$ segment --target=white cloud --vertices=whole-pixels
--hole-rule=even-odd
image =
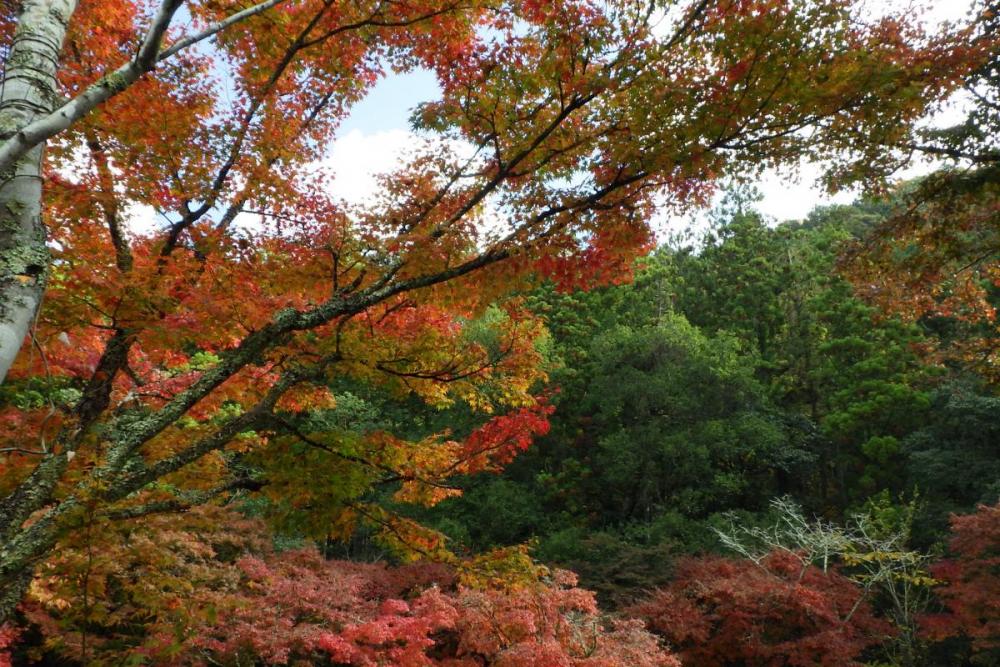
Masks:
[[[331,171],[334,177],[329,190],[333,195],[355,205],[365,204],[377,191],[376,176],[399,167],[408,152],[422,140],[413,132],[406,129],[390,129],[367,133],[357,129],[353,129],[332,143],[327,159],[323,160],[321,166]]]
[[[801,165],[798,174],[792,174],[773,171],[766,172],[756,184],[764,197],[757,207],[760,212],[777,220],[804,219],[815,206],[835,204],[850,204],[859,194],[855,191],[842,191],[830,196],[817,182],[822,173],[822,168],[814,163]]]

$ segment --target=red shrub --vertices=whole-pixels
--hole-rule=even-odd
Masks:
[[[973,651],[984,658],[986,653],[995,653],[995,658],[1000,660],[1000,505],[979,507],[976,513],[963,516],[954,516],[951,521],[953,536],[948,546],[953,557],[930,568],[932,576],[945,582],[937,592],[948,613],[928,615],[922,619],[922,627],[930,638],[939,639],[961,635],[971,640]]]
[[[709,557],[682,561],[678,567],[675,581],[632,609],[633,613],[646,621],[649,627],[676,647],[684,663],[703,667],[737,664],[759,666],[853,665],[867,647],[880,643],[891,631],[891,626],[873,616],[858,587],[845,577],[810,566],[803,571],[799,561],[791,554],[775,552],[758,565],[751,561]]]
[[[268,564],[256,559],[245,559],[239,564],[248,577],[241,591],[244,601],[233,612],[195,630],[185,661],[208,653],[214,662],[242,662],[260,659],[269,664],[283,664],[293,659],[330,659],[333,663],[366,667],[375,665],[473,667],[676,667],[680,666],[637,621],[612,622],[599,614],[592,594],[575,587],[575,576],[560,572],[554,582],[508,590],[430,587],[407,599],[365,597],[364,592],[392,590],[388,582],[398,582],[394,594],[413,587],[399,569],[323,560],[314,552],[296,552]],[[426,577],[426,571],[416,570],[412,574]]]
[[[9,624],[0,625],[0,667],[13,667],[9,650],[17,640],[20,634],[18,630]]]

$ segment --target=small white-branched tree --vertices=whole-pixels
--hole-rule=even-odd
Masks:
[[[936,582],[927,572],[929,556],[908,548],[910,529],[916,504],[914,500],[902,507],[902,511],[888,520],[888,507],[880,502],[870,503],[866,510],[852,515],[843,526],[824,520],[807,518],[801,507],[790,498],[783,497],[771,500],[770,506],[777,519],[773,524],[765,526],[748,526],[739,524],[734,516],[730,516],[728,527],[714,530],[724,546],[767,571],[767,555],[778,551],[790,554],[801,563],[800,580],[811,566],[820,567],[825,573],[833,566],[859,586],[858,599],[842,621],[846,623],[865,600],[873,601],[882,609],[898,629],[898,634],[883,646],[890,664],[907,666],[919,664],[921,648],[916,619],[926,608],[931,599],[931,588]]]

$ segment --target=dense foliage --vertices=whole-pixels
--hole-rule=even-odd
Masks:
[[[993,664],[1000,656],[1000,616],[997,612],[997,600],[1000,595],[1000,505],[980,507],[975,514],[954,517],[952,521],[954,534],[949,543],[950,557],[933,567],[933,574],[944,582],[939,594],[945,608],[945,613],[927,615],[924,619],[927,635],[938,638],[959,637],[971,643],[965,648],[971,653],[974,664]]]
[[[868,202],[817,210],[804,222],[767,225],[744,194],[735,193],[698,245],[664,246],[646,260],[632,284],[571,293],[545,288],[529,300],[551,331],[556,393],[550,432],[497,478],[469,480],[466,496],[443,503],[437,525],[456,540],[478,550],[537,538],[536,556],[571,568],[610,605],[634,602],[652,587],[667,619],[698,619],[696,613],[668,612],[665,601],[716,589],[729,592],[760,587],[745,603],[757,613],[784,615],[785,621],[746,621],[759,628],[780,625],[817,652],[801,662],[877,658],[899,664],[960,661],[976,655],[951,638],[962,634],[957,614],[941,616],[938,635],[924,632],[917,618],[953,597],[928,567],[949,543],[949,514],[967,514],[1000,501],[994,387],[963,365],[945,364],[936,353],[941,321],[908,322],[887,316],[855,295],[836,267],[846,243],[876,230],[890,216],[891,202]],[[840,594],[872,607],[872,625],[859,615],[859,631],[812,642],[806,629],[791,632],[798,605],[810,596],[759,567],[699,554],[732,554],[714,533],[733,521],[759,526],[785,520],[768,506],[772,498],[791,495],[814,514],[842,523],[860,511],[885,548],[878,552],[855,546],[830,558],[845,570]],[[750,613],[734,608],[724,613],[705,601],[713,614],[696,641],[685,643],[684,624],[659,632],[698,664],[780,664],[795,653],[789,643],[769,654],[766,641],[726,645],[726,624]],[[971,559],[989,570],[988,549],[996,549],[996,537],[981,529],[985,545]],[[870,571],[863,565],[874,560],[892,562],[893,571]],[[749,579],[736,586],[722,564]],[[981,619],[997,618],[995,607],[983,607]],[[694,585],[696,571],[706,580]],[[821,623],[816,632],[834,631]]]
[[[1000,294],[997,231],[997,3],[979,0],[967,21],[926,30],[916,13],[872,15],[861,0],[699,0],[668,2],[564,0],[262,0],[21,0],[0,11],[0,665],[289,664],[472,667],[672,667],[687,665],[993,665],[1000,654],[1000,410],[996,310]],[[435,77],[441,94],[412,111],[413,148],[364,203],[333,198],[322,162],[340,125],[383,75],[421,70]],[[852,205],[817,208],[804,220],[775,222],[758,212],[748,176],[820,160],[828,186],[863,185],[868,193]],[[728,182],[707,223],[656,247],[655,220],[704,209]],[[954,128],[930,129],[923,119],[959,90],[968,95],[968,118]],[[889,176],[921,154],[949,162],[917,182],[893,183]]]
[[[93,528],[110,534],[89,536],[101,544],[99,553],[89,543],[82,551],[66,548],[64,557],[52,560],[36,581],[23,614],[44,643],[16,650],[15,660],[30,661],[57,657],[92,664],[119,664],[123,653],[156,664],[284,664],[298,662],[345,665],[507,665],[511,667],[545,664],[585,667],[643,666],[672,667],[678,664],[637,621],[615,620],[599,614],[592,594],[577,588],[571,572],[545,572],[541,579],[507,579],[503,586],[477,587],[472,575],[438,564],[417,564],[399,567],[325,559],[311,546],[279,552],[261,538],[266,529],[258,523],[217,508],[207,508],[188,518],[162,517],[126,531],[109,525]]]
[[[893,632],[890,624],[874,617],[858,587],[841,575],[809,565],[803,568],[799,560],[788,554],[775,552],[759,563],[711,557],[681,562],[675,574],[675,582],[632,609],[633,613],[646,620],[649,627],[680,649],[680,658],[688,664],[719,666],[736,664],[757,665],[843,665],[856,661],[867,647],[877,644]]]

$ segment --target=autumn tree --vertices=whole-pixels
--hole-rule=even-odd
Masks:
[[[944,162],[939,170],[897,191],[893,212],[845,256],[844,268],[862,296],[889,312],[909,319],[934,322],[939,344],[930,351],[932,358],[958,364],[996,382],[998,363],[997,289],[1000,284],[1000,238],[997,221],[1000,162],[1000,54],[995,40],[1000,22],[1000,6],[993,0],[978,0],[972,10],[981,17],[970,41],[985,52],[984,61],[970,72],[963,83],[966,115],[958,124],[943,128],[925,128],[910,140],[896,145],[916,155]]]
[[[391,542],[414,553],[434,554],[441,541],[362,497],[375,485],[398,485],[398,499],[431,504],[453,493],[446,480],[455,473],[499,468],[541,431],[546,408],[530,394],[539,373],[536,323],[507,293],[538,275],[574,284],[613,279],[650,240],[647,218],[658,202],[680,207],[702,202],[719,176],[794,160],[841,155],[842,176],[877,178],[887,159],[880,146],[902,137],[980,59],[961,31],[929,37],[905,16],[866,20],[849,0],[705,0],[659,9],[643,3],[546,2],[269,0],[250,6],[225,2],[28,0],[0,15],[6,57],[0,109],[0,373],[5,376],[2,414],[3,498],[0,502],[0,618],[8,617],[41,561],[61,538],[97,520],[122,521],[197,505],[242,488],[281,488],[303,511],[316,506],[340,533],[366,521]],[[365,206],[353,208],[330,198],[316,161],[353,105],[386,70],[433,70],[443,92],[412,116],[423,142]],[[384,432],[352,439],[309,418],[334,404],[327,382],[345,375],[438,405],[463,402],[481,413],[481,427],[454,438],[444,432],[411,441]],[[496,302],[504,314],[491,347],[476,339],[473,324]],[[129,222],[137,205],[155,211],[161,226],[149,231]],[[289,463],[263,474],[248,458],[267,461],[273,453]]]
[[[209,506],[193,509],[190,516],[160,515],[132,524],[102,522],[79,544],[60,544],[60,553],[43,567],[22,610],[32,628],[12,648],[13,659],[22,662],[68,661],[87,665],[120,664],[232,665],[247,664],[426,665],[508,665],[512,667],[552,664],[580,667],[676,667],[677,662],[637,620],[615,619],[597,612],[593,595],[576,587],[572,574],[537,568],[538,577],[507,577],[501,587],[469,586],[471,572],[429,562],[398,566],[325,559],[309,545],[279,553],[270,543],[263,525],[230,509]],[[4,657],[9,635],[0,630],[0,665]]]
[[[686,560],[679,565],[675,582],[668,587],[658,590],[631,610],[676,647],[682,660],[705,666],[740,664],[757,666],[812,665],[846,666],[859,664],[863,652],[891,633],[890,625],[874,616],[867,602],[859,602],[859,590],[850,580],[832,571],[825,573],[817,566],[803,565],[792,553],[776,551],[755,564],[750,561],[711,557]]]
[[[931,638],[940,639],[957,636],[967,641],[973,664],[994,664],[1000,654],[1000,612],[996,603],[1000,590],[998,567],[1000,563],[1000,505],[982,505],[972,514],[951,517],[953,531],[949,546],[950,556],[933,567],[933,573],[943,584],[938,591],[944,606],[944,612],[937,614],[928,614],[922,619],[925,631]]]

